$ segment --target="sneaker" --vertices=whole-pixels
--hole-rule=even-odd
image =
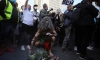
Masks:
[[[25,50],[24,44],[22,47],[21,45],[21,50]]]
[[[2,50],[0,48],[0,55],[2,55]]]
[[[89,46],[86,48],[89,50],[93,50],[93,47]]]
[[[30,49],[30,47],[31,46],[27,45],[27,48]]]
[[[75,51],[77,51],[77,47],[75,45],[74,50]]]
[[[14,52],[14,49],[10,48],[5,48],[4,51],[7,52]]]
[[[81,53],[77,51],[76,54],[80,55],[79,54]]]
[[[83,59],[86,60],[88,58],[85,56],[80,54],[79,59]]]

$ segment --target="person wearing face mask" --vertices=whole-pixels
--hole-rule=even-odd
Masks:
[[[44,9],[40,10],[40,19],[41,21],[44,17],[49,15],[47,9],[48,11],[48,6],[45,2],[45,4],[43,4],[43,8]]]
[[[34,16],[33,20],[34,18],[34,34],[33,34],[34,36],[37,30],[37,26],[40,20],[39,19],[39,12],[37,11],[38,7],[39,6],[35,4],[33,7],[33,9],[32,13]]]
[[[33,7],[34,12],[33,10],[32,12],[34,16],[35,18],[36,16],[38,23],[40,21],[39,18],[39,12],[37,11],[38,7],[39,6],[35,4]]]

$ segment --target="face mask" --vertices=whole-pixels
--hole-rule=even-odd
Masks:
[[[39,7],[34,7],[34,9],[37,9]]]

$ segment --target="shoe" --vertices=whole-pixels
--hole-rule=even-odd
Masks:
[[[25,48],[23,44],[21,47],[21,50],[25,50]]]
[[[88,56],[85,56],[80,54],[80,57],[79,58],[83,60],[94,60],[94,59]]]
[[[2,50],[0,48],[0,55],[2,55]]]
[[[75,51],[77,51],[77,47],[75,45],[74,50]]]
[[[89,50],[93,50],[93,47],[89,46],[86,48]]]
[[[76,54],[80,55],[79,54],[81,53],[77,51]]]
[[[14,49],[10,48],[5,48],[4,51],[7,52],[14,52]]]
[[[80,54],[79,59],[83,59],[86,60],[88,58],[85,56]]]
[[[27,45],[27,48],[30,49],[30,47],[31,46]]]

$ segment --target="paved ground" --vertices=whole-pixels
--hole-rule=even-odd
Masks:
[[[28,49],[27,49],[24,51],[21,50],[19,46],[18,48],[14,48],[15,50],[16,51],[12,53],[8,52],[4,52],[2,56],[0,56],[0,60],[27,60],[28,58]],[[55,55],[60,57],[60,60],[78,60],[78,55],[76,55],[75,51],[70,51],[67,49],[66,48],[66,53],[65,54],[61,52],[61,48],[57,46],[53,49],[53,52]],[[93,60],[100,60],[100,50],[99,49],[95,49],[92,51],[88,51],[88,55],[89,55],[95,59]],[[36,51],[34,49],[36,48],[34,48],[33,51]]]
[[[23,51],[19,48],[21,47],[14,48],[15,50],[16,51],[12,53],[8,52],[3,52],[3,54],[4,55],[0,56],[0,60],[27,60],[28,58],[28,52],[29,52],[27,48],[25,51]],[[60,57],[60,60],[79,60],[78,57],[79,57],[76,53],[75,51],[70,51],[67,49],[66,48],[66,53],[65,54],[63,53],[62,52],[60,47],[58,46],[57,46],[53,48],[53,51],[54,55]],[[95,59],[93,60],[100,60],[100,49],[95,49],[92,51],[90,51],[86,50],[88,51],[88,55],[93,58]],[[73,31],[71,35],[72,41],[74,40],[74,33]],[[33,51],[34,52],[36,48],[34,48]]]

